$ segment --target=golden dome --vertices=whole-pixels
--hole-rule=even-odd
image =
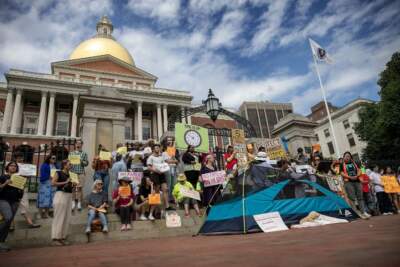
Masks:
[[[134,61],[128,50],[116,41],[114,39],[111,35],[113,28],[110,20],[106,16],[102,16],[104,17],[97,23],[97,30],[98,34],[94,37],[85,41],[78,45],[70,55],[70,59],[77,59],[96,56],[105,55],[110,55],[115,57],[129,64],[135,66]]]

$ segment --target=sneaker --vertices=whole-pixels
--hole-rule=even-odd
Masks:
[[[391,215],[389,213],[385,213],[381,214],[384,216]]]
[[[107,226],[103,227],[102,233],[103,232],[104,233],[108,233],[108,231],[109,231]]]
[[[81,202],[78,202],[77,207],[78,211],[81,211],[82,209]]]
[[[85,232],[86,234],[90,234],[91,233],[91,229],[90,228],[86,228]]]
[[[126,229],[127,230],[131,230],[132,229],[131,224],[127,224]]]
[[[139,219],[143,221],[145,221],[149,219],[143,214],[142,214]]]
[[[38,228],[42,226],[39,224],[31,223],[33,224],[29,224],[29,228],[33,229],[34,228]]]
[[[75,201],[72,201],[72,207],[71,208],[73,212],[75,209]]]
[[[126,229],[126,225],[123,224],[121,227],[121,231],[125,231]]]
[[[153,215],[151,213],[148,217],[149,220],[154,221],[155,219]]]
[[[386,214],[390,215],[393,215],[393,212],[389,212]]]
[[[363,214],[365,217],[370,218],[371,216],[369,213],[365,212]]]
[[[10,251],[10,249],[4,242],[0,242],[0,252],[5,252]]]

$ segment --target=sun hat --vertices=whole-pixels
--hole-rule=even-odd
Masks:
[[[267,161],[267,153],[265,152],[258,152],[255,158],[255,160],[262,161]]]
[[[186,181],[187,178],[186,178],[185,174],[182,173],[178,175],[177,180],[178,181]]]

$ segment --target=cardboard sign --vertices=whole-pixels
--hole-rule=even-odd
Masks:
[[[196,163],[193,165],[193,169],[197,171],[200,171],[201,169],[201,164],[200,163]]]
[[[181,186],[180,191],[181,194],[185,197],[191,198],[199,201],[201,200],[200,195],[200,193],[198,191],[189,189],[185,187]]]
[[[245,135],[244,130],[240,129],[233,129],[231,130],[232,136],[232,143],[235,144],[245,144]]]
[[[271,232],[288,230],[288,228],[283,221],[279,213],[280,212],[268,212],[270,213],[266,213],[253,216],[255,221],[263,232]]]
[[[79,184],[79,177],[76,173],[72,172],[69,172],[69,176],[71,180],[71,182],[75,184]]]
[[[80,165],[81,163],[81,159],[80,155],[70,155],[69,154],[68,159],[72,165]]]
[[[383,175],[382,174],[381,179],[384,189],[384,191],[387,193],[400,193],[400,186],[395,176],[393,175]]]
[[[121,155],[126,155],[127,153],[127,148],[125,145],[124,147],[120,147],[117,149],[117,153]]]
[[[216,172],[212,172],[204,174],[201,176],[204,186],[204,187],[208,187],[216,185],[223,184],[224,183],[226,174],[225,171],[214,171]]]
[[[176,148],[174,147],[167,147],[167,151],[166,149],[167,154],[171,157],[175,157],[176,153]]]
[[[111,152],[101,151],[100,152],[99,156],[100,160],[111,160],[112,156]]]
[[[54,177],[57,172],[58,171],[60,170],[56,169],[52,168],[54,169],[51,169],[51,175],[50,173],[51,177]]]
[[[123,198],[127,198],[131,196],[131,188],[128,184],[128,186],[120,186],[118,189],[119,195]]]
[[[181,217],[176,213],[178,212],[166,212],[166,226],[169,228],[181,227]]]
[[[148,195],[149,201],[149,205],[159,205],[161,204],[161,200],[160,195],[159,193],[153,193],[155,194],[150,194]]]
[[[37,170],[36,165],[30,164],[18,164],[19,170],[19,175],[24,176],[36,176]]]
[[[131,181],[137,183],[135,184],[140,184],[143,177],[143,172],[119,172],[118,175],[118,179],[122,178],[123,177],[129,177]]]
[[[22,190],[24,190],[25,185],[28,179],[20,175],[14,174],[11,177],[11,183],[8,185]]]

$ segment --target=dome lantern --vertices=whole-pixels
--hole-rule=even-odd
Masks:
[[[97,32],[97,36],[101,37],[105,37],[112,38],[111,33],[112,35],[113,30],[113,26],[111,21],[108,17],[104,15],[97,24],[96,27]]]

